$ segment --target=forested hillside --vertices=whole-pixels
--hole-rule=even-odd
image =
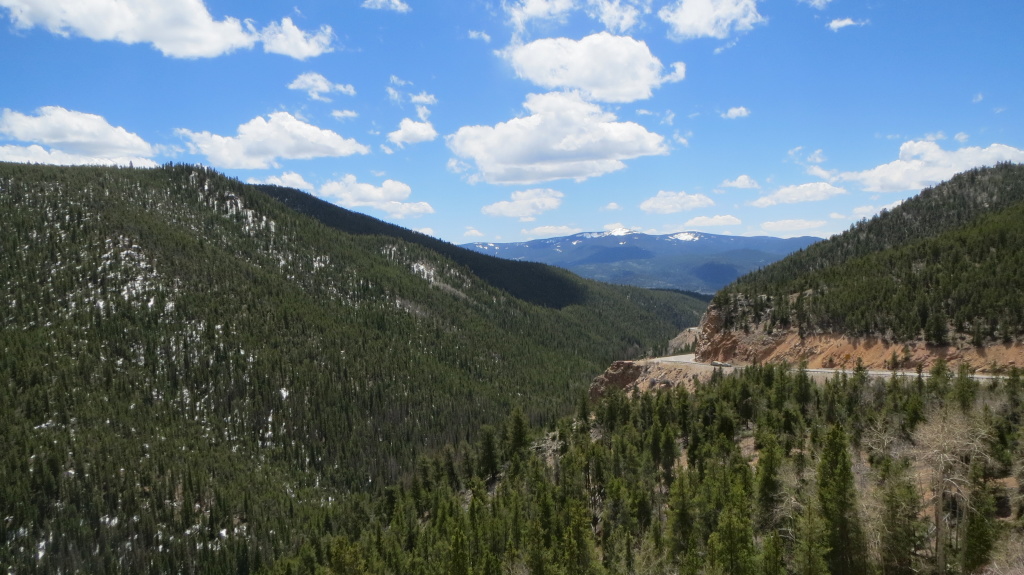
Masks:
[[[714,301],[726,329],[749,329],[758,324],[769,331],[794,327],[802,334],[829,332],[858,336],[875,336],[898,342],[920,338],[940,346],[962,338],[977,346],[1018,341],[1024,333],[1024,292],[1014,287],[1024,284],[1024,236],[1019,229],[1024,210],[1024,165],[1004,164],[993,167],[970,170],[911,199],[896,208],[855,225],[848,231],[744,277],[719,292]]]
[[[292,551],[301,528],[327,502],[349,491],[372,491],[409,471],[419,456],[475,438],[481,425],[497,421],[518,405],[532,424],[545,424],[566,413],[609,361],[657,349],[681,328],[695,323],[703,303],[677,294],[606,286],[543,267],[545,286],[561,285],[570,296],[532,304],[486,282],[472,269],[424,245],[393,235],[351,235],[294,211],[261,190],[200,167],[178,165],[149,170],[0,164],[0,208],[6,229],[0,240],[0,445],[0,562],[13,572],[248,572]],[[532,267],[502,264],[528,287]]]
[[[820,387],[803,371],[785,365],[764,365],[712,377],[689,391],[683,386],[628,397],[617,390],[552,430],[531,430],[516,412],[499,429],[488,428],[470,450],[422,460],[414,478],[373,499],[347,499],[329,507],[299,553],[270,570],[275,574],[471,574],[814,575],[1015,574],[1024,572],[1024,437],[1024,385],[1016,368],[1005,378],[981,383],[962,367],[953,373],[944,364],[919,377],[869,377],[863,368],[833,377]]]

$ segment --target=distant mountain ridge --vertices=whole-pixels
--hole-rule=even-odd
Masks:
[[[713,293],[742,275],[778,260],[787,255],[818,242],[820,238],[807,236],[792,238],[720,235],[691,231],[660,235],[650,235],[623,228],[605,232],[585,232],[568,236],[509,243],[478,242],[463,244],[465,248],[511,260],[539,262],[562,267],[582,276],[604,282],[650,288],[673,289],[705,293]]]

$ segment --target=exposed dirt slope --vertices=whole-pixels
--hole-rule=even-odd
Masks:
[[[808,368],[853,368],[859,358],[868,369],[892,369],[891,361],[895,354],[898,368],[908,370],[921,366],[927,371],[940,357],[953,366],[965,362],[981,372],[997,372],[1016,366],[1024,366],[1024,346],[1019,343],[1007,344],[994,344],[977,348],[964,338],[947,346],[928,345],[923,341],[891,342],[878,338],[857,338],[831,333],[808,334],[801,338],[796,330],[775,330],[770,334],[760,325],[754,325],[748,330],[725,330],[718,310],[712,305],[701,321],[696,349],[697,360],[703,362],[720,361],[739,365],[786,361],[794,365],[806,360]]]

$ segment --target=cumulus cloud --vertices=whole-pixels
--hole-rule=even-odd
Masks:
[[[295,172],[286,172],[279,176],[269,176],[263,179],[253,178],[247,179],[248,183],[257,184],[265,184],[298,189],[306,191],[312,191],[314,186],[306,181],[301,175]]]
[[[639,24],[642,16],[650,12],[650,0],[629,1],[617,0],[588,0],[587,13],[592,17],[602,22],[607,29],[622,33],[630,30]]]
[[[782,204],[790,204],[825,200],[835,196],[847,193],[845,189],[837,187],[827,182],[814,182],[805,184],[784,187],[773,193],[755,200],[752,205],[756,207],[767,207]]]
[[[700,227],[717,227],[738,225],[742,224],[741,220],[731,215],[717,215],[713,216],[701,216],[693,218],[687,221],[684,226],[689,228]]]
[[[333,51],[331,44],[334,36],[330,26],[325,25],[315,34],[307,33],[296,27],[290,18],[284,17],[280,24],[273,23],[266,27],[260,34],[265,52],[285,55],[299,60],[303,60]]]
[[[561,237],[573,235],[584,231],[580,228],[569,226],[542,226],[531,229],[522,229],[520,233],[528,238],[540,238]]]
[[[713,199],[701,194],[689,194],[682,192],[659,191],[656,196],[649,198],[640,204],[640,208],[647,213],[668,214],[700,208],[714,205]]]
[[[678,82],[685,77],[685,66],[682,62],[673,63],[671,73],[663,74],[663,65],[651,52],[646,43],[627,36],[617,36],[604,32],[585,37],[578,41],[566,38],[547,38],[524,44],[514,44],[500,54],[509,61],[519,76],[545,88],[579,90],[587,99],[606,102],[629,102],[650,98],[653,90],[665,83]]]
[[[546,94],[529,94],[524,106],[531,114],[491,126],[465,126],[447,138],[447,144],[456,156],[473,160],[479,173],[474,177],[490,183],[528,184],[571,177],[579,181],[626,168],[624,160],[645,156],[666,154],[668,150],[662,137],[633,122],[619,122],[613,114],[603,111],[598,105],[584,101],[578,93],[553,92]]]
[[[936,141],[908,141],[901,145],[898,160],[859,172],[844,172],[837,176],[839,180],[857,182],[868,192],[887,192],[916,191],[949,179],[957,173],[977,167],[993,165],[1000,162],[1024,162],[1024,150],[1001,144],[993,144],[986,148],[976,147],[966,147],[951,151],[943,150]]]
[[[670,26],[670,36],[679,40],[706,37],[725,39],[735,32],[749,31],[755,25],[763,22],[764,18],[757,12],[757,0],[677,0],[663,7],[658,13],[659,18]]]
[[[389,179],[384,181],[381,186],[358,182],[354,175],[349,174],[338,180],[328,182],[318,190],[317,195],[327,200],[349,208],[367,207],[386,212],[390,216],[398,219],[434,213],[432,206],[426,202],[406,202],[412,192],[411,187],[402,182]]]
[[[534,221],[537,215],[559,208],[564,194],[552,189],[530,189],[511,193],[511,201],[502,201],[485,206],[480,211],[485,214],[493,216],[514,217],[518,218],[522,221]]]
[[[721,114],[722,118],[730,119],[734,119],[746,117],[750,115],[750,111],[746,108],[741,106],[742,107],[736,107],[730,108],[725,112]]]
[[[7,145],[0,147],[0,160],[14,162],[66,165],[133,165],[139,167],[154,167],[158,164],[149,158],[156,154],[156,149],[139,136],[121,127],[111,126],[103,116],[70,110],[56,106],[46,106],[35,110],[35,115],[29,115],[8,109],[0,111],[0,134],[9,139],[32,144],[28,146]]]
[[[405,118],[401,120],[398,130],[388,133],[388,140],[401,148],[406,144],[412,144],[425,142],[434,140],[438,135],[437,131],[430,122],[426,121],[418,122],[409,118]]]
[[[733,180],[724,180],[721,185],[723,187],[745,189],[756,189],[761,187],[754,179],[749,176],[744,174]]]
[[[611,202],[600,209],[607,211],[617,211],[623,208],[616,202]]]
[[[331,116],[339,120],[344,120],[353,118],[358,117],[358,113],[354,111],[350,110],[335,110],[331,112]]]
[[[110,125],[102,116],[70,110],[57,106],[45,106],[36,110],[36,115],[28,115],[5,108],[0,115],[0,133],[18,141],[49,145],[73,154],[102,158],[138,156],[145,157],[154,155],[154,148],[138,135],[123,128]]]
[[[130,44],[150,44],[166,56],[178,58],[203,58],[216,57],[240,49],[250,49],[258,42],[263,41],[265,51],[304,59],[329,51],[333,36],[329,26],[324,26],[315,34],[308,34],[299,29],[287,17],[258,31],[251,22],[229,17],[215,21],[202,0],[52,0],[45,2],[30,0],[0,0],[0,5],[9,9],[11,20],[18,29],[29,29],[37,26],[62,36],[77,36],[99,41],[114,41]]]
[[[466,237],[482,237],[486,234],[484,234],[478,230],[471,226],[467,226],[466,230],[463,235]]]
[[[336,84],[331,82],[321,74],[310,72],[301,74],[287,86],[289,89],[306,91],[311,99],[330,103],[330,99],[322,94],[336,92],[353,97],[356,93],[355,88],[349,84]]]
[[[522,31],[530,20],[538,19],[542,20],[563,18],[576,8],[574,0],[519,0],[505,5],[511,23],[516,30]]]
[[[364,8],[390,10],[401,13],[405,13],[411,11],[411,9],[403,0],[364,0],[361,6]]]
[[[481,40],[487,43],[491,43],[491,36],[483,31],[471,30],[468,32],[468,36],[470,39]]]
[[[863,26],[867,24],[868,20],[856,21],[850,18],[844,18],[842,19],[834,19],[828,23],[827,27],[834,32],[836,32],[844,28],[852,26]]]
[[[114,166],[157,167],[157,163],[149,158],[135,157],[99,157],[68,153],[58,149],[47,149],[39,145],[21,146],[5,145],[0,147],[0,161],[59,165],[91,165]]]
[[[347,139],[332,131],[323,129],[305,122],[287,112],[274,112],[266,118],[260,116],[238,127],[236,137],[222,136],[206,132],[195,132],[185,129],[179,129],[175,132],[188,140],[190,152],[204,154],[210,163],[220,168],[267,168],[278,167],[277,159],[308,159],[322,157],[337,157],[369,153],[369,148],[352,139]]]
[[[821,10],[825,8],[832,0],[799,0],[800,2],[805,3],[817,9]]]

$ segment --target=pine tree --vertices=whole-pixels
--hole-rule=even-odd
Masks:
[[[857,575],[864,572],[866,551],[856,505],[856,494],[849,453],[847,435],[840,426],[831,427],[826,437],[818,467],[818,499],[826,534],[826,540],[829,550],[826,556],[830,573],[834,575]]]
[[[682,472],[674,481],[670,490],[668,506],[668,535],[669,539],[668,548],[672,562],[680,563],[687,552],[690,542],[693,521],[688,486],[688,473]]]

